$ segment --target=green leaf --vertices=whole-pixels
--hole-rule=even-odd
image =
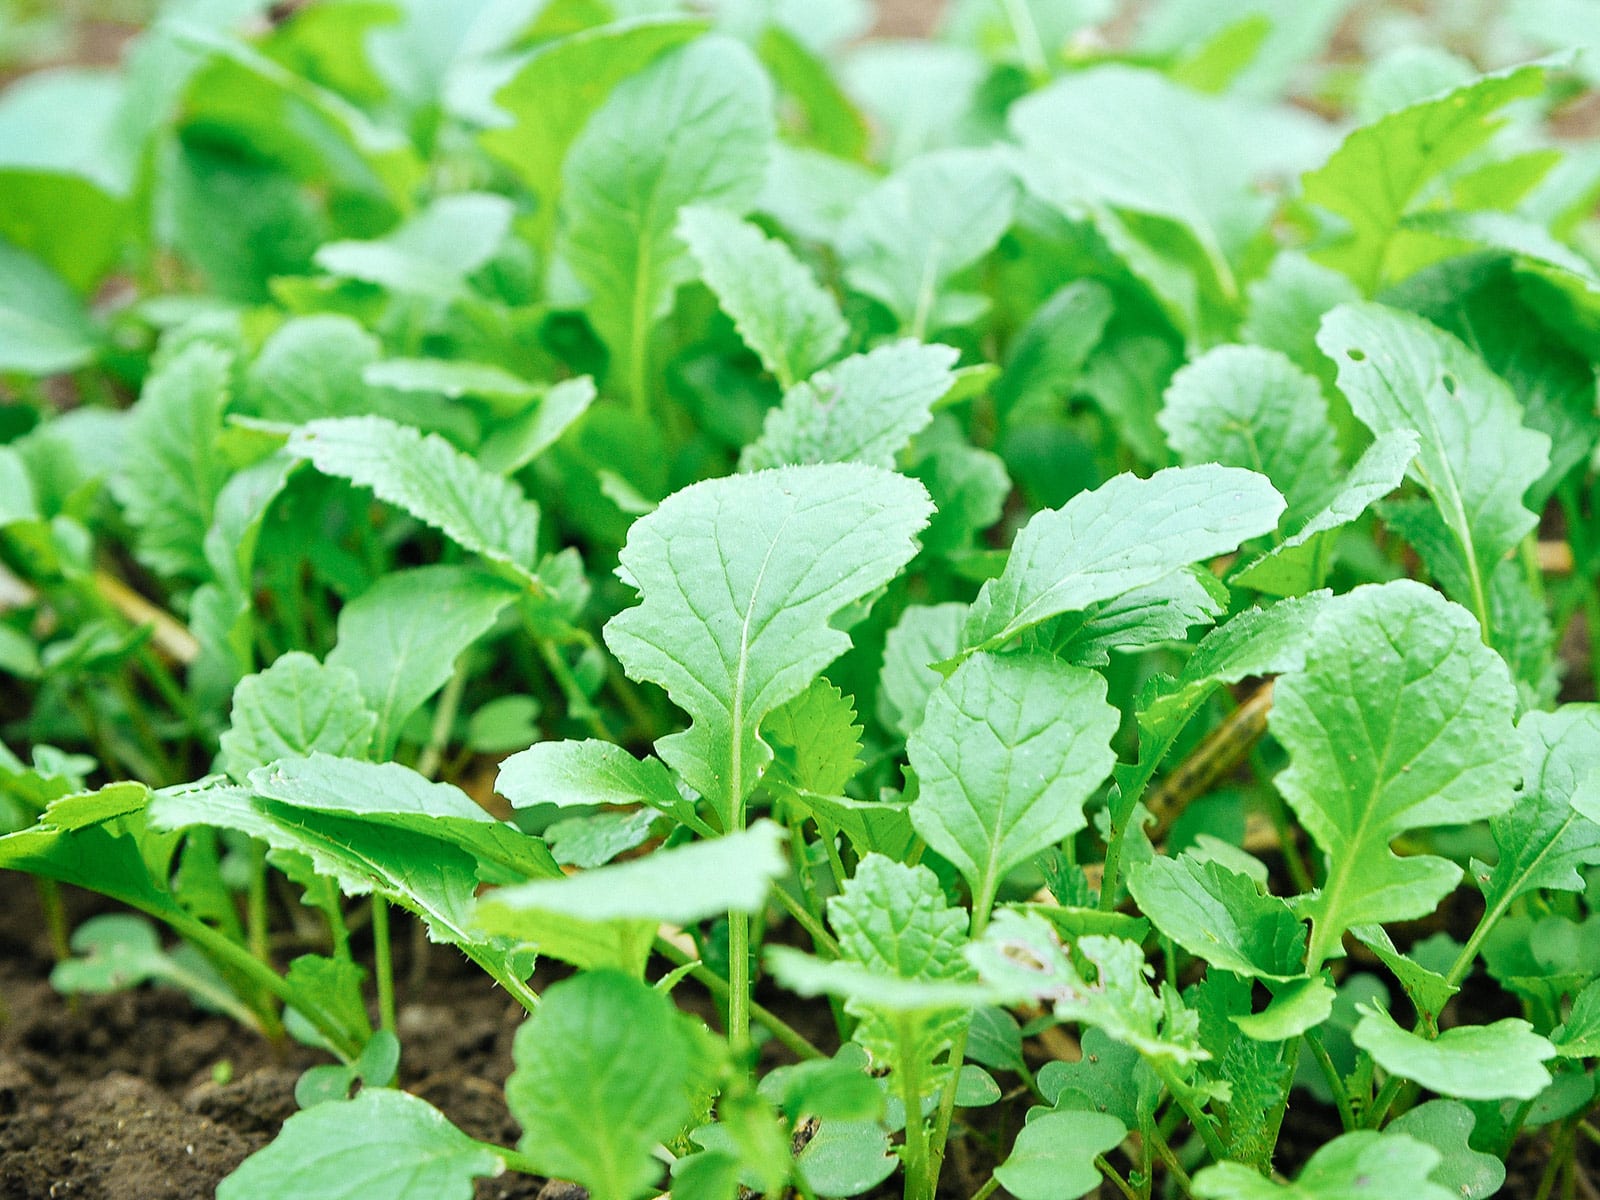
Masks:
[[[675,17],[645,17],[599,25],[539,46],[495,96],[495,103],[513,119],[506,127],[487,130],[478,136],[485,149],[507,166],[535,199],[534,228],[537,242],[545,242],[553,225],[565,157],[574,138],[616,85],[668,50],[689,40],[704,30],[705,22]]]
[[[1049,1005],[1058,1021],[1080,1021],[1133,1048],[1148,1059],[1181,1065],[1209,1058],[1199,1042],[1199,1015],[1185,1006],[1169,984],[1158,995],[1147,981],[1152,972],[1138,943],[1122,938],[1088,934],[1075,940],[1069,951],[1043,916],[1002,909],[980,939],[969,946],[967,955],[983,982],[1012,1004],[1025,1001]]]
[[[496,563],[521,582],[536,584],[533,568],[538,556],[539,511],[515,483],[489,473],[438,437],[374,416],[314,421],[293,432],[287,447],[293,456],[311,461],[319,472],[349,480],[445,534],[465,549]]]
[[[1263,1042],[1279,1042],[1294,1038],[1323,1023],[1332,1013],[1337,994],[1324,974],[1293,980],[1277,993],[1262,1012],[1231,1017],[1233,1024],[1248,1037]]]
[[[1412,1200],[1460,1200],[1459,1194],[1430,1180],[1441,1161],[1439,1153],[1430,1146],[1401,1134],[1361,1131],[1340,1136],[1316,1151],[1293,1184],[1279,1184],[1265,1177],[1254,1168],[1231,1162],[1210,1166],[1194,1175],[1194,1195],[1202,1200],[1383,1200],[1400,1195]]]
[[[737,213],[748,207],[760,192],[772,130],[772,89],[757,60],[743,45],[721,36],[707,36],[667,53],[620,83],[573,141],[562,166],[561,253],[590,295],[588,313],[640,404],[645,398],[648,339],[654,324],[669,310],[675,291],[693,269],[688,253],[675,234],[679,209],[690,204],[711,205]]]
[[[1352,1034],[1356,1045],[1370,1053],[1381,1068],[1446,1096],[1469,1100],[1534,1099],[1551,1083],[1552,1076],[1542,1063],[1558,1053],[1548,1040],[1534,1033],[1528,1021],[1510,1018],[1486,1025],[1456,1026],[1430,1040],[1403,1029],[1383,1010],[1365,1005],[1359,1007],[1362,1017]]]
[[[125,461],[111,474],[111,486],[136,534],[135,551],[142,562],[161,575],[202,578],[207,574],[203,545],[217,498],[229,472],[217,448],[229,388],[231,362],[228,356],[214,347],[196,343],[162,365],[146,382],[130,418]]]
[[[543,835],[556,862],[562,865],[591,869],[608,863],[624,852],[638,848],[655,834],[660,815],[652,810],[643,808],[632,810],[610,810],[588,815],[564,818],[547,826]]]
[[[285,759],[250,773],[249,786],[258,797],[300,810],[340,817],[356,817],[375,825],[414,833],[462,848],[486,868],[492,864],[518,878],[561,878],[561,873],[541,841],[495,818],[453,784],[432,781],[397,762],[372,763],[314,753],[308,757]]]
[[[1542,888],[1581,892],[1585,885],[1579,869],[1600,863],[1600,824],[1574,807],[1580,786],[1600,776],[1600,704],[1565,705],[1552,713],[1528,712],[1517,725],[1523,748],[1522,791],[1515,806],[1492,819],[1490,826],[1500,858],[1481,885],[1488,905],[1499,910],[1531,890]]]
[[[404,1092],[382,1088],[365,1088],[354,1100],[329,1102],[290,1116],[276,1140],[247,1159],[217,1187],[218,1200],[294,1200],[309,1195],[344,1200],[381,1195],[392,1200],[471,1200],[474,1179],[502,1174],[506,1164],[493,1148],[470,1138],[425,1101]]]
[[[944,678],[932,665],[952,659],[960,650],[968,606],[957,602],[932,606],[913,605],[907,608],[887,636],[878,689],[878,716],[884,727],[905,738],[921,725],[928,700]]]
[[[478,460],[483,469],[503,475],[511,475],[538,458],[555,445],[589,408],[597,394],[593,380],[586,375],[556,383],[546,391],[536,406],[513,418],[488,434],[479,450]]]
[[[327,657],[327,667],[353,673],[367,707],[378,716],[372,743],[376,755],[390,754],[408,717],[449,679],[458,657],[493,626],[500,612],[516,597],[516,589],[495,577],[463,567],[433,566],[388,574],[342,609],[338,619],[338,641]]]
[[[1339,385],[1359,418],[1377,435],[1410,428],[1421,433],[1420,451],[1410,471],[1429,493],[1458,542],[1472,588],[1472,606],[1487,626],[1486,586],[1493,565],[1536,524],[1536,516],[1523,506],[1523,494],[1544,473],[1549,461],[1549,438],[1522,425],[1521,409],[1508,386],[1460,341],[1420,318],[1376,304],[1343,305],[1325,317],[1317,342],[1338,365]]]
[[[1205,354],[1177,372],[1166,391],[1159,422],[1184,465],[1214,462],[1264,473],[1287,501],[1286,521],[1300,522],[1329,500],[1330,482],[1338,466],[1338,452],[1320,383],[1279,353],[1256,347],[1224,345]]]
[[[689,1018],[677,1012],[663,993],[617,972],[589,972],[547,988],[538,1011],[518,1029],[513,1049],[516,1066],[506,1084],[507,1106],[524,1131],[518,1146],[538,1171],[582,1185],[595,1200],[632,1200],[650,1193],[662,1170],[653,1153],[655,1146],[680,1134],[694,1117],[697,1085],[705,1071],[704,1043]]]
[[[995,405],[1004,424],[1025,425],[1031,420],[1047,417],[1078,379],[1093,350],[1098,345],[1116,306],[1110,290],[1096,279],[1078,279],[1060,288],[1035,309],[1015,336],[1009,348],[1004,372],[994,388]]]
[[[514,209],[510,200],[486,193],[462,193],[440,197],[384,237],[362,241],[347,240],[329,243],[316,250],[315,263],[333,275],[382,287],[390,291],[442,300],[456,299],[466,294],[468,277],[491,259],[509,233]]]
[[[319,751],[336,756],[360,758],[369,750],[378,717],[365,706],[357,677],[350,671],[317,663],[310,655],[294,650],[280,657],[269,669],[242,680],[233,693],[231,727],[221,735],[221,765],[237,781],[243,781],[250,771],[284,757],[299,757]]]
[[[787,833],[773,822],[760,821],[743,831],[568,876],[502,888],[486,895],[477,908],[481,927],[537,942],[540,914],[551,913],[596,921],[643,920],[687,925],[729,911],[750,913],[760,911],[774,881],[788,869],[781,847]]]
[[[1105,1113],[1066,1111],[1045,1113],[1029,1121],[1019,1133],[1008,1157],[994,1172],[1001,1185],[1018,1200],[1073,1200],[1098,1190],[1102,1177],[1095,1163],[1096,1158],[1116,1148],[1128,1134],[1121,1120]]]
[[[498,366],[488,363],[425,358],[392,358],[372,363],[361,374],[362,381],[370,387],[456,399],[471,397],[492,401],[498,405],[527,401],[540,394],[537,386]]]
[[[0,370],[38,376],[46,376],[73,370],[93,360],[100,348],[100,339],[80,301],[73,295],[66,282],[39,261],[0,238]]]
[[[842,797],[847,783],[861,769],[862,728],[857,723],[853,702],[824,678],[819,678],[800,694],[775,710],[764,720],[760,734],[774,751],[774,763],[763,779],[767,785]]]
[[[1327,574],[1329,542],[1323,535],[1354,521],[1374,502],[1398,488],[1420,445],[1420,436],[1411,429],[1395,429],[1379,435],[1363,453],[1326,506],[1303,523],[1290,537],[1237,572],[1229,582],[1276,595],[1298,596],[1322,584]]]
[[[968,914],[947,901],[935,875],[924,866],[909,867],[871,853],[864,858],[841,895],[828,901],[828,918],[839,938],[840,960],[824,962],[782,947],[769,948],[768,965],[779,982],[803,995],[830,994],[844,998],[846,1011],[860,1019],[853,1036],[878,1063],[889,1066],[896,1090],[916,1084],[925,1098],[940,1088],[956,1065],[944,1059],[969,1019],[971,1009],[992,995],[976,984],[961,951],[967,940]]]
[[[315,419],[363,415],[373,408],[373,396],[363,371],[380,357],[380,341],[348,316],[319,314],[288,320],[268,338],[246,373],[244,391],[249,411],[265,420],[301,424]]]
[[[1552,1040],[1558,1054],[1565,1058],[1583,1058],[1600,1057],[1600,979],[1588,984],[1575,998],[1566,1021],[1553,1032]]]
[[[1274,530],[1285,503],[1263,476],[1235,468],[1208,465],[1159,471],[1148,479],[1121,474],[1091,492],[1079,493],[1061,508],[1037,513],[1017,536],[1003,575],[984,584],[967,620],[966,643],[974,649],[992,649],[1052,616],[1078,611],[1156,582],[1181,567],[1235,550],[1242,541]]]
[[[908,741],[907,754],[920,782],[920,792],[910,808],[913,825],[930,846],[957,867],[973,891],[974,913],[988,913],[1005,873],[1087,825],[1082,806],[1116,761],[1109,744],[1118,724],[1118,712],[1106,703],[1106,682],[1102,675],[1035,654],[1000,656],[977,654],[968,659],[930,698],[924,722]]]
[[[175,831],[199,825],[235,830],[265,842],[272,850],[305,856],[318,874],[332,878],[346,895],[377,894],[423,918],[433,940],[468,946],[483,946],[483,938],[471,928],[471,905],[479,883],[478,863],[470,853],[432,834],[258,800],[247,788],[201,784],[165,789],[150,802],[149,821],[154,828]],[[427,818],[417,818],[413,824],[424,825]]]
[[[694,721],[688,730],[664,737],[655,744],[662,758],[712,803],[728,829],[771,755],[757,733],[766,714],[798,693],[850,644],[847,636],[830,625],[831,618],[892,579],[915,552],[913,537],[926,523],[930,507],[920,484],[874,468],[850,464],[797,467],[702,482],[672,495],[653,513],[633,524],[620,564],[644,601],[609,621],[605,641],[632,679],[657,682]]]
[[[1312,973],[1339,951],[1342,933],[1351,926],[1426,916],[1461,877],[1455,865],[1427,854],[1398,858],[1389,843],[1409,829],[1461,824],[1509,809],[1520,769],[1513,720],[1516,698],[1505,664],[1482,640],[1471,615],[1414,581],[1359,588],[1325,605],[1302,670],[1278,679],[1269,726],[1292,760],[1275,784],[1328,859],[1328,874],[1319,892],[1303,900],[1300,911],[1314,920],[1308,965]]]
[[[1105,666],[1111,651],[1134,652],[1171,641],[1183,641],[1193,626],[1211,624],[1227,610],[1228,590],[1203,568],[1185,566],[1152,584],[1132,590],[1115,599],[1101,602],[1083,613],[1066,614],[1045,624],[1025,637],[1025,643],[1033,643],[1077,666]]]
[[[951,277],[988,254],[1011,223],[1019,189],[1005,158],[995,148],[942,150],[913,160],[861,197],[837,233],[837,246],[850,287],[882,302],[899,321],[901,329],[917,337],[966,319],[938,302]]]
[[[1380,925],[1355,926],[1351,931],[1354,936],[1375,953],[1394,975],[1421,1017],[1430,1021],[1435,1021],[1445,1005],[1460,989],[1442,976],[1399,952],[1389,935]]]
[[[1547,70],[1543,65],[1527,65],[1482,77],[1453,90],[1389,114],[1352,132],[1326,163],[1302,179],[1302,198],[1344,219],[1349,229],[1338,241],[1313,256],[1342,271],[1370,295],[1389,277],[1388,259],[1403,218],[1425,194],[1429,184],[1487,142],[1502,123],[1492,116],[1516,99],[1538,94],[1545,85]]]
[[[796,1156],[796,1167],[810,1189],[819,1196],[846,1197],[864,1194],[886,1180],[900,1163],[890,1147],[888,1135],[878,1121],[833,1120],[821,1122],[811,1139]]]
[[[1404,1134],[1436,1149],[1441,1155],[1440,1163],[1430,1176],[1431,1181],[1447,1188],[1465,1200],[1481,1200],[1498,1192],[1506,1180],[1506,1165],[1496,1156],[1475,1150],[1470,1143],[1476,1119],[1470,1107],[1454,1101],[1432,1100],[1413,1108],[1386,1125],[1386,1132]]]
[[[745,448],[739,461],[742,469],[751,470],[794,463],[859,462],[891,470],[898,456],[932,419],[932,406],[951,388],[957,352],[948,347],[904,340],[847,358],[786,391],[781,407],[769,411],[760,437]]]
[[[701,277],[735,324],[741,337],[786,390],[833,359],[849,330],[835,300],[782,242],[765,236],[757,226],[717,209],[694,207],[681,211],[676,230],[699,265]]]
[[[1328,598],[1327,593],[1318,593],[1243,612],[1203,638],[1174,682],[1164,685],[1138,715],[1139,725],[1151,738],[1166,740],[1175,736],[1211,694],[1220,686],[1237,683],[1248,677],[1280,674],[1303,667],[1309,636]]]
[[[1254,882],[1213,862],[1200,863],[1185,854],[1176,858],[1156,857],[1130,871],[1128,886],[1143,913],[1164,933],[1191,953],[1213,965],[1243,976],[1282,980],[1300,975],[1307,931],[1284,901],[1262,893]]]
[[[680,795],[663,763],[654,757],[638,759],[613,743],[594,740],[541,742],[502,760],[495,789],[508,799],[514,809],[524,810],[550,804],[558,807],[644,804],[674,817],[684,824],[694,824],[694,805]]]

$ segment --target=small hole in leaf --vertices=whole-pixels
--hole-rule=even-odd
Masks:
[[[1365,361],[1367,357],[1363,351],[1357,348],[1352,348],[1347,351],[1347,356],[1350,360],[1358,363]]]

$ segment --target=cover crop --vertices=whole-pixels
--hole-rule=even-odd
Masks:
[[[1109,0],[956,0],[936,41],[862,41],[863,3],[329,0],[279,12],[253,0],[172,0],[113,71],[43,71],[0,95],[0,717],[0,866],[36,876],[68,993],[164,983],[262,1034],[323,1049],[278,1137],[219,1185],[223,1200],[350,1196],[447,1200],[506,1170],[576,1181],[597,1200],[730,1200],[740,1194],[1069,1197],[1490,1197],[1531,1161],[1537,1198],[1590,1188],[1600,1033],[1600,705],[1598,159],[1572,132],[1591,116],[1600,14],[1555,0],[1509,3],[1488,22],[1315,3],[1161,1],[1118,23]],[[514,1147],[479,1142],[405,1090],[392,949],[396,908],[526,1008],[504,1097],[523,1134]],[[95,889],[129,909],[68,929],[59,884]],[[1373,54],[1332,63],[1334,29]]]

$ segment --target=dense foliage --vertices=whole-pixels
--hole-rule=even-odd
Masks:
[[[257,0],[173,0],[111,72],[63,69],[22,78],[0,102],[0,721],[0,866],[33,873],[57,923],[63,991],[173,984],[258,1031],[323,1046],[336,1061],[301,1080],[301,1113],[220,1188],[224,1200],[346,1195],[442,1200],[508,1168],[577,1181],[597,1200],[731,1200],[737,1189],[843,1198],[886,1187],[1062,1200],[1107,1186],[1128,1197],[1489,1197],[1519,1146],[1540,1146],[1539,1197],[1579,1183],[1600,1054],[1600,751],[1596,200],[1591,61],[1562,45],[1600,42],[1600,10],[1561,0],[1354,13],[1346,0],[1165,0],[1117,21],[1110,0],[960,0],[935,42],[862,42],[859,0],[334,0],[270,12]],[[390,909],[399,907],[527,1006],[506,1098],[525,1134],[516,1148],[481,1144],[398,1088]],[[58,884],[89,887],[137,911],[64,927]]]

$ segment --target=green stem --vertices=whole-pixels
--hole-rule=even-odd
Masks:
[[[905,1111],[905,1200],[933,1200],[937,1182],[937,1171],[930,1172],[930,1151],[927,1124],[922,1112],[921,1058],[916,1052],[916,1040],[910,1014],[898,1013],[895,1020],[898,1046],[895,1067]]]
[[[562,693],[569,717],[584,724],[596,738],[606,741],[616,741],[598,712],[583,693],[575,675],[557,648],[542,639],[538,644],[540,655]]]
[[[1025,0],[1003,0],[1006,14],[1013,31],[1018,50],[1022,58],[1024,67],[1036,84],[1048,79],[1049,68],[1041,38],[1032,14]]]
[[[429,740],[419,757],[415,768],[418,773],[431,780],[436,776],[458,712],[466,681],[466,654],[457,659],[454,669],[441,694],[430,728]]]
[[[727,1036],[736,1053],[742,1054],[749,1046],[749,1034],[751,991],[749,924],[749,913],[729,911],[728,920],[729,986],[727,1026]]]
[[[1408,1082],[1398,1075],[1390,1075],[1374,1098],[1370,1107],[1363,1117],[1361,1124],[1367,1129],[1376,1130],[1381,1128],[1396,1098]]]
[[[1103,1155],[1097,1155],[1093,1162],[1095,1166],[1117,1189],[1128,1200],[1140,1200],[1140,1198],[1128,1182]]]
[[[67,961],[71,956],[69,925],[58,882],[54,880],[35,876],[37,892],[54,958],[58,963]]]
[[[1312,1029],[1302,1035],[1325,1078],[1333,1095],[1343,1128],[1346,1132],[1353,1131],[1357,1126],[1349,1095],[1343,1079],[1316,1030]]]
[[[296,998],[293,990],[284,978],[248,950],[186,912],[150,911],[150,915],[167,922],[175,931],[255,985],[261,991],[287,1004],[293,1004]],[[329,1023],[322,1022],[309,1007],[302,1013],[341,1055],[352,1062],[362,1048],[348,1041],[341,1030]],[[268,1008],[260,1013],[264,1030],[269,1038],[283,1037],[282,1023],[275,1012]]]
[[[374,895],[371,908],[375,972],[381,1028],[392,1034],[397,1032],[396,1004],[394,987],[388,901]]]
[[[969,1200],[987,1200],[999,1186],[999,1180],[992,1174],[988,1181],[977,1190]]]
[[[489,951],[463,943],[460,947],[467,957],[507,990],[529,1014],[537,1012],[540,1005],[540,998],[525,982],[512,975],[506,970],[502,961],[496,961]]]
[[[779,903],[805,930],[817,949],[833,957],[838,957],[840,950],[837,940],[828,933],[814,914],[781,887],[774,887],[773,892]]]
[[[1195,1104],[1170,1064],[1153,1059],[1146,1059],[1201,1138],[1214,1161],[1221,1162],[1227,1158],[1227,1149],[1218,1135],[1209,1116]]]
[[[752,1001],[751,1011],[754,1018],[769,1029],[776,1039],[802,1059],[818,1059],[826,1057],[824,1053],[791,1026],[759,1004]],[[689,971],[689,977],[702,984],[718,998],[727,1001],[730,983],[702,964],[694,964]],[[688,966],[695,961],[686,953],[665,939],[658,937],[654,943],[654,950],[679,966]]]

